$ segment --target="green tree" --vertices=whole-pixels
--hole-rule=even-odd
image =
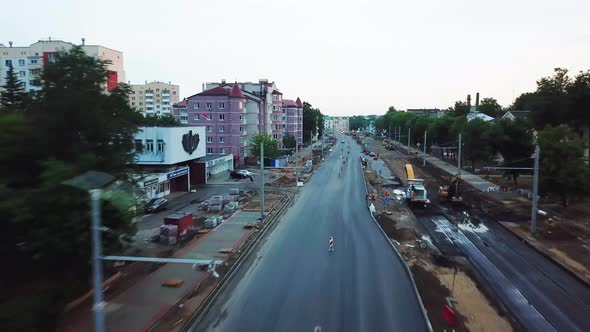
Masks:
[[[349,124],[350,130],[355,130],[355,131],[368,126],[368,121],[365,116],[351,116],[349,120]]]
[[[316,135],[317,133],[320,137],[323,135],[324,125],[324,116],[319,109],[313,107],[310,103],[304,101],[303,106],[303,141],[305,142],[310,140],[312,135]]]
[[[454,105],[454,107],[448,109],[447,112],[451,115],[458,117],[465,116],[469,113],[470,110],[466,102],[462,101],[456,101]]]
[[[289,149],[294,149],[296,145],[296,140],[294,136],[289,134],[288,134],[284,136],[283,137],[283,147]]]
[[[548,126],[538,134],[538,142],[540,146],[541,153],[540,166],[540,188],[543,193],[552,193],[558,195],[561,199],[563,207],[566,207],[572,197],[588,193],[589,175],[588,169],[585,164],[584,151],[585,144],[579,137],[576,132],[566,125],[560,125],[556,127]]]
[[[17,76],[12,64],[9,64],[7,73],[5,77],[5,83],[2,87],[2,90],[0,94],[0,107],[8,109],[21,109],[24,105],[26,97],[26,93],[23,82],[20,81]]]
[[[568,95],[568,91],[573,82],[566,69],[556,68],[552,76],[541,78],[537,83],[537,89],[535,93],[536,98],[532,99],[533,103],[531,116],[536,128],[540,129],[548,125],[555,126],[566,123],[570,123],[568,117],[570,106],[570,99]]]
[[[504,159],[504,164],[509,167],[530,167],[531,163],[531,157],[534,148],[533,143],[533,130],[528,120],[517,118],[514,121],[506,119],[501,120],[492,127],[493,144],[494,151],[499,152]],[[518,184],[517,180],[522,171],[518,170],[510,170],[505,174],[513,177],[514,185]]]
[[[150,126],[171,127],[180,126],[182,125],[173,115],[167,114],[161,116],[148,114],[143,117],[140,122],[140,126]]]
[[[86,55],[80,47],[74,47],[68,52],[60,52],[56,61],[45,65],[41,78],[44,83],[39,94],[27,107],[27,112],[0,114],[0,139],[2,167],[11,173],[0,172],[0,213],[3,217],[3,229],[0,252],[4,257],[12,257],[11,272],[5,276],[8,281],[0,290],[8,298],[0,302],[0,320],[11,318],[10,326],[17,326],[25,330],[53,330],[57,317],[61,312],[65,303],[89,288],[90,262],[90,231],[89,199],[88,194],[61,184],[66,180],[89,170],[105,171],[122,179],[127,179],[128,163],[133,161],[133,137],[142,116],[128,106],[128,87],[124,85],[106,94],[104,87],[107,76],[107,63]],[[103,224],[111,230],[103,235],[105,254],[120,252],[124,245],[119,239],[119,235],[135,233],[129,211],[120,208],[106,199],[102,205]],[[8,284],[23,285],[24,289],[5,289]]]
[[[501,115],[502,111],[502,106],[498,104],[497,100],[493,98],[483,98],[481,101],[477,110],[479,112],[495,118]]]
[[[465,159],[469,160],[473,169],[475,169],[475,161],[486,161],[493,155],[491,133],[491,124],[480,119],[475,119],[465,123],[463,131],[463,148]],[[461,124],[457,125],[461,127]]]
[[[264,146],[264,158],[271,158],[279,156],[278,146],[278,142],[267,135],[258,134],[258,135],[253,136],[250,142],[250,155],[260,158],[260,152],[261,154],[260,148],[261,142]]]
[[[538,102],[538,97],[535,93],[531,93],[527,92],[520,95],[508,109],[508,110],[521,111],[531,111],[535,108],[534,107]]]

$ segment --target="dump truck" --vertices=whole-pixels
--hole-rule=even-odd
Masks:
[[[425,207],[430,202],[427,195],[427,191],[424,185],[424,179],[415,179],[413,168],[411,164],[406,164],[405,167],[406,175],[407,179],[406,198],[410,206],[420,205]]]
[[[444,200],[455,203],[456,202],[462,202],[462,197],[460,196],[461,192],[461,184],[462,180],[460,174],[457,174],[452,177],[449,185],[445,186],[439,186],[439,197]]]

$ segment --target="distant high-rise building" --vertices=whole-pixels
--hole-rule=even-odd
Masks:
[[[35,91],[41,89],[38,80],[44,64],[55,60],[59,51],[69,51],[74,45],[73,43],[50,39],[48,40],[41,40],[28,46],[23,46],[13,47],[12,42],[7,46],[0,44],[0,87],[5,84],[5,79],[9,66],[12,65],[18,78],[24,85],[27,91]],[[106,90],[110,91],[117,87],[118,83],[125,82],[125,73],[123,63],[123,53],[100,45],[86,45],[82,43],[82,49],[90,56],[103,60],[107,60],[111,62],[106,66],[109,72],[107,77]]]
[[[129,104],[144,115],[155,115],[160,116],[168,114],[172,115],[172,105],[179,102],[179,86],[156,81],[148,83],[137,85],[134,84],[130,85],[131,89],[131,93],[129,95]]]
[[[324,128],[327,133],[332,133],[349,132],[349,117],[343,116],[324,116]]]

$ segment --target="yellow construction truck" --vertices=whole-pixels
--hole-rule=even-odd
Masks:
[[[415,179],[413,168],[411,164],[406,164],[405,167],[406,175],[407,179],[406,198],[410,206],[420,205],[424,207],[430,202],[427,195],[427,191],[424,185],[424,179]]]

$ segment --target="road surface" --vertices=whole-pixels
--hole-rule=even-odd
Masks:
[[[273,232],[256,254],[251,256],[250,264],[244,267],[231,282],[227,290],[218,297],[216,302],[198,326],[193,327],[192,331],[313,331],[315,325],[321,326],[322,332],[333,331],[428,331],[428,325],[403,263],[396,255],[371,218],[365,203],[365,190],[359,163],[360,148],[349,138],[344,138],[352,147],[348,162],[344,166],[343,176],[339,176],[340,160],[340,148],[347,144],[338,143],[334,151],[305,186]],[[334,236],[335,252],[328,253],[328,236]]]

